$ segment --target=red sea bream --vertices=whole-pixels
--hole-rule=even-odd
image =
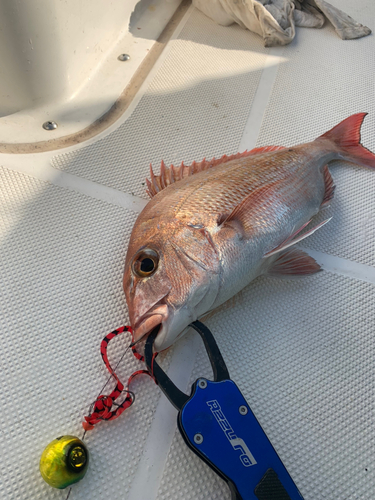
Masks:
[[[166,168],[163,162],[160,175],[156,177],[152,171],[148,187],[151,200],[139,215],[132,232],[126,258],[123,284],[136,342],[159,326],[154,348],[159,351],[168,347],[185,332],[188,324],[224,303],[261,274],[284,275],[310,275],[321,269],[312,257],[292,246],[316,230],[321,224],[301,234],[310,221],[333,198],[334,186],[327,165],[334,160],[343,160],[366,167],[375,168],[375,156],[360,144],[360,128],[366,113],[359,113],[348,118],[326,133],[309,143],[286,148],[275,146],[260,148],[221,159]]]

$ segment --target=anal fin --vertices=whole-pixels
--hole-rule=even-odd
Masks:
[[[313,258],[303,251],[296,248],[286,250],[280,254],[272,266],[267,272],[268,275],[275,276],[304,276],[314,274],[320,271],[321,269],[320,265]]]

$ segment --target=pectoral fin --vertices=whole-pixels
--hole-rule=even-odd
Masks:
[[[277,188],[280,182],[280,180],[271,184],[265,185],[253,191],[236,206],[230,214],[221,214],[218,219],[218,225],[222,228],[231,227],[242,233],[244,237],[249,237],[255,220],[255,214],[265,212],[268,206],[272,205],[274,199],[273,194],[277,192]]]
[[[265,216],[277,201],[280,190],[280,183],[283,181],[278,181],[262,186],[252,192],[237,205],[230,214],[220,214],[217,220],[218,228],[223,231],[227,229],[234,231],[243,238],[247,238],[251,237],[256,229],[262,227],[265,223]],[[277,246],[265,254],[264,258],[269,257],[286,249],[311,235],[317,230],[331,220],[331,217],[301,235],[302,232],[310,222],[310,220],[304,224]],[[331,186],[328,187],[327,202],[333,196],[333,181]]]
[[[269,257],[288,248],[293,245],[301,241],[312,234],[332,219],[330,218],[324,221],[323,221],[305,233],[300,236],[296,237],[309,223],[310,221],[306,223],[299,229],[289,237],[286,240],[271,251],[267,253],[264,257]]]

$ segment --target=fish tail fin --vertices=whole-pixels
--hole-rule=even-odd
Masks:
[[[361,126],[367,113],[357,113],[347,118],[317,139],[323,138],[331,140],[340,150],[344,160],[363,166],[375,169],[375,155],[360,143],[361,138],[360,133]]]

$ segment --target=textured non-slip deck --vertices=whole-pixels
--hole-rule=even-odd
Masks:
[[[130,116],[112,130],[87,143],[61,152],[19,158],[0,155],[0,315],[1,341],[0,360],[2,416],[0,420],[1,449],[4,462],[0,472],[0,498],[5,500],[66,499],[67,491],[53,490],[42,481],[38,469],[40,454],[50,441],[61,434],[82,434],[80,423],[107,377],[99,352],[100,340],[113,329],[129,321],[121,281],[128,241],[137,213],[124,207],[140,206],[147,197],[144,184],[151,161],[157,169],[161,159],[176,163],[233,153],[242,148],[268,144],[290,145],[312,140],[354,112],[367,111],[362,137],[364,145],[375,151],[374,35],[355,41],[342,41],[328,24],[321,30],[298,29],[294,42],[285,48],[265,49],[259,37],[236,26],[222,28],[191,7],[148,79]],[[321,254],[326,270],[311,278],[286,280],[264,277],[257,279],[231,305],[220,310],[206,322],[215,335],[234,381],[238,384],[306,500],[373,500],[375,496],[375,353],[375,172],[338,162],[331,169],[337,188],[330,207],[316,217],[317,221],[333,216],[331,222],[303,242],[303,247]],[[176,411],[148,377],[135,380],[136,404],[113,423],[102,423],[86,437],[92,460],[86,478],[73,487],[69,500],[87,499],[136,500],[230,500],[227,485],[186,447],[176,428]],[[164,355],[162,366],[171,370],[183,389],[201,375],[211,377],[208,360],[198,337],[191,333]],[[370,0],[336,2],[337,6],[374,30],[375,26],[375,4]],[[129,353],[118,369],[124,381],[140,364]],[[129,340],[118,338],[108,352],[112,363],[120,357]],[[112,203],[108,187],[119,191]]]

